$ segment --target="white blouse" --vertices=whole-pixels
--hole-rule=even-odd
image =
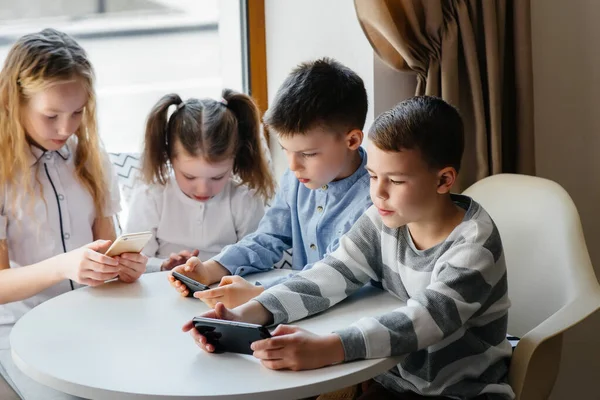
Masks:
[[[0,240],[7,240],[10,268],[34,264],[62,253],[73,250],[94,241],[92,229],[96,214],[93,200],[90,194],[77,178],[75,170],[74,157],[78,141],[74,136],[67,144],[57,151],[47,152],[32,146],[31,171],[34,180],[36,173],[41,189],[37,183],[34,200],[22,187],[16,185],[7,188],[4,198],[0,198]],[[71,281],[65,280],[26,300],[0,305],[0,349],[9,348],[8,336],[12,327],[21,316],[34,307],[51,298],[71,290]],[[104,213],[105,216],[112,216],[120,211],[120,199],[117,178],[107,154],[103,150],[102,155],[104,162],[109,191]],[[12,202],[11,195],[13,191],[17,191],[17,200]],[[74,287],[80,286],[73,282]]]
[[[132,197],[129,214],[125,228],[128,233],[147,231],[153,232],[153,238],[143,251],[150,258],[146,267],[149,272],[158,271],[163,261],[169,258],[171,253],[178,253],[183,250],[191,251],[198,248],[200,260],[206,260],[216,255],[227,245],[235,243],[244,236],[255,231],[264,213],[264,205],[262,199],[247,187],[231,180],[226,184],[222,192],[206,202],[199,202],[188,197],[181,191],[173,175],[166,185],[142,185],[136,189]]]

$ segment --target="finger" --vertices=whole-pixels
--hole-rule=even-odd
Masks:
[[[213,289],[205,290],[197,292],[194,293],[194,297],[201,299],[209,299],[220,298],[224,296],[226,292],[223,288],[218,288]]]
[[[108,240],[97,240],[85,246],[87,248],[100,253],[105,253],[108,249],[112,243],[112,241]]]
[[[103,282],[109,280],[110,280],[118,276],[118,272],[112,273],[105,273],[94,271],[96,270],[85,270],[81,271],[81,278],[84,279],[91,279],[97,281]]]
[[[279,359],[281,360],[261,360],[261,364],[267,368],[269,369],[276,370],[286,369],[289,368],[289,362],[284,359]]]
[[[102,264],[115,266],[119,264],[118,263],[115,259],[104,255],[97,252],[91,249],[87,249],[85,253],[86,258],[93,261]]]
[[[215,314],[218,319],[229,320],[233,321],[237,320],[237,316],[228,309],[224,304],[219,302],[219,303],[215,304],[214,310]]]
[[[253,352],[253,356],[261,360],[280,360],[285,358],[284,350],[282,349],[271,349],[267,350],[263,350],[255,351]]]
[[[194,249],[191,255],[193,257],[197,257],[199,255],[199,251],[198,249]]]
[[[194,324],[192,320],[190,320],[183,325],[182,330],[183,332],[187,332],[194,328]]]
[[[184,270],[187,272],[193,271],[197,266],[201,263],[199,259],[195,257],[191,257],[184,265]]]
[[[108,265],[91,260],[87,259],[83,265],[83,269],[88,270],[92,270],[98,272],[109,274],[117,274],[121,270],[117,261],[117,265]]]
[[[297,327],[299,326],[282,324],[277,326],[275,330],[271,333],[273,337],[274,336],[279,336],[292,334],[298,332],[301,328]]]
[[[274,340],[277,339],[281,339],[281,337],[277,338],[272,338],[260,340],[256,341],[251,344],[251,349],[256,352],[261,351],[271,350],[275,350],[284,348],[287,343],[287,340]]]
[[[227,275],[227,276],[222,277],[220,282],[218,286],[224,286],[232,284],[234,281],[234,277],[232,276]]]
[[[190,331],[190,333],[197,345],[202,349],[210,353],[214,352],[214,346],[206,341],[208,340],[196,330],[195,329]]]
[[[192,253],[186,250],[182,250],[178,255],[179,259],[185,258],[188,259],[192,257]]]
[[[148,258],[144,255],[140,253],[124,253],[120,255],[120,257],[125,259],[134,263],[145,265],[147,262]]]
[[[140,263],[132,261],[122,258],[118,258],[121,269],[125,268],[130,270],[136,273],[140,273],[145,271],[145,264]]]

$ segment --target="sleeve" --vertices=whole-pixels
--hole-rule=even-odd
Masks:
[[[129,215],[124,231],[126,233],[130,233],[150,231],[154,234],[142,252],[149,257],[147,265],[147,272],[153,272],[159,271],[161,265],[164,260],[155,257],[159,248],[159,244],[157,238],[157,231],[160,220],[160,213],[157,201],[162,192],[159,187],[153,186],[139,185],[134,192],[131,199]]]
[[[238,186],[234,188],[234,194],[232,200],[232,212],[238,241],[245,237],[247,235],[256,231],[260,221],[263,217],[265,213],[263,200],[254,191],[250,190],[245,186]]]
[[[482,307],[489,307],[489,300],[496,284],[505,291],[506,270],[501,255],[477,243],[469,242],[453,246],[438,260],[430,284],[397,309],[379,316],[362,318],[347,328],[335,332],[340,338],[344,348],[346,361],[365,358],[377,358],[400,355],[419,350],[435,344],[460,329],[472,316],[482,314]],[[381,236],[371,217],[373,213],[371,208],[345,236],[341,238],[339,248],[324,260],[315,264],[311,270],[301,272],[283,284],[274,287],[264,292],[255,299],[271,312],[275,323],[291,322],[326,310],[357,290],[370,279],[381,280],[383,265],[381,258]]]
[[[339,242],[342,235],[346,234],[372,204],[368,190],[366,190],[367,194],[365,196],[364,192],[354,200],[353,206],[354,205],[345,218],[344,225],[340,231],[340,235],[335,237],[327,246],[324,258],[329,254],[333,253],[339,246]],[[259,283],[266,289],[270,288],[287,280],[289,277],[280,277],[276,279],[264,280]],[[312,268],[314,264],[310,263],[304,266],[303,270],[307,270]]]
[[[323,311],[338,303],[359,289],[371,279],[378,279],[376,271],[371,266],[381,262],[379,248],[378,231],[372,220],[365,213],[347,234],[341,237],[339,247],[334,252],[315,264],[311,269],[302,271],[288,279],[283,283],[272,287],[264,292],[255,299],[273,314],[275,324],[291,322]]]
[[[111,162],[108,153],[102,148],[102,159],[104,170],[106,173],[105,179],[107,183],[108,192],[104,210],[104,217],[111,217],[117,214],[121,211],[121,206],[120,202],[121,200],[117,174],[114,166]]]
[[[444,262],[434,268],[439,269],[435,277],[427,287],[409,299],[405,305],[385,314],[375,317],[362,318],[349,327],[336,332],[341,339],[344,348],[346,361],[367,358],[379,358],[400,355],[423,349],[441,341],[459,330],[470,318],[484,310],[495,287],[485,277],[497,283],[506,279],[505,268],[495,268],[496,264],[492,253],[483,246],[465,242],[450,249]]]
[[[243,275],[271,270],[274,264],[281,259],[284,251],[292,246],[292,237],[291,210],[287,198],[292,173],[288,170],[282,180],[282,184],[274,199],[273,204],[267,211],[261,220],[256,231],[246,236],[236,244],[226,246],[219,255],[212,258],[229,270],[231,274]]]

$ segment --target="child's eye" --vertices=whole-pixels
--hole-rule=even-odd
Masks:
[[[47,119],[51,120],[55,120],[57,117],[57,115],[52,115],[54,116],[46,116]]]
[[[195,179],[195,177],[188,176],[184,175],[184,177],[186,180],[190,180],[190,181]]]
[[[313,157],[317,155],[317,153],[302,153],[302,156],[307,158],[309,157]]]
[[[377,176],[371,175],[370,176],[371,181],[372,180],[376,180],[377,178]]]
[[[225,176],[226,175],[222,175],[224,176],[216,177],[211,178],[211,180],[215,181],[219,181],[223,179]]]
[[[78,110],[80,111],[76,111],[72,114],[75,116],[81,115],[83,112],[83,110]]]
[[[399,181],[391,180],[391,179],[389,180],[393,183],[391,184],[398,185],[405,183],[405,181]]]

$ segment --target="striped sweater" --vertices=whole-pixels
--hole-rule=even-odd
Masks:
[[[506,379],[512,349],[506,338],[509,301],[507,291],[507,275],[501,240],[497,228],[489,215],[478,203],[466,196],[452,195],[455,203],[466,210],[464,219],[442,243],[425,250],[418,250],[413,243],[407,227],[389,228],[384,225],[375,207],[371,207],[341,239],[339,248],[309,270],[302,271],[284,283],[270,288],[255,299],[273,314],[275,324],[291,322],[325,310],[341,301],[371,280],[381,282],[383,288],[399,299],[399,307],[394,311],[375,317],[362,318],[352,325],[337,332],[343,345],[346,360],[406,355],[396,367],[375,379],[385,387],[396,392],[412,391],[426,396],[445,396],[457,399],[468,399],[484,393],[491,399],[509,399],[515,397]]]

